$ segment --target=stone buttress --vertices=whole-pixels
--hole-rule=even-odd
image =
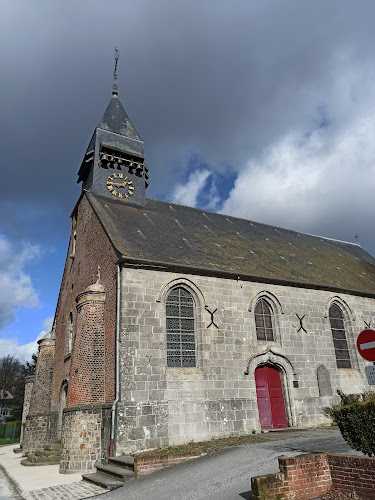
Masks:
[[[62,430],[62,451],[60,465],[60,473],[75,473],[82,471],[92,470],[95,463],[103,463],[109,455],[111,405],[105,402],[105,358],[106,354],[105,335],[105,290],[98,273],[98,281],[76,297],[77,315],[77,325],[72,353],[66,407],[63,411]]]
[[[45,335],[42,339],[38,341],[39,346],[39,350],[34,381],[31,394],[29,410],[24,424],[23,441],[23,454],[26,455],[44,446],[48,441],[48,429],[50,413],[53,367],[55,351],[55,333],[53,329],[51,332]]]

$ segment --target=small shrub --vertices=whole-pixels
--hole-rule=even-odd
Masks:
[[[339,393],[341,399],[341,403],[325,408],[325,414],[333,418],[339,427],[343,437],[352,448],[369,456],[375,456],[375,434],[373,429],[375,428],[375,393],[366,393],[362,395]]]
[[[252,434],[256,434],[256,430],[254,429],[250,432],[252,432]]]

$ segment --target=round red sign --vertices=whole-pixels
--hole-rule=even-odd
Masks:
[[[366,329],[361,332],[358,337],[357,342],[357,348],[360,355],[365,359],[369,361],[375,361],[375,331],[370,329]]]

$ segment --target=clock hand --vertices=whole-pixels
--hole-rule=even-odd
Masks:
[[[125,181],[121,183],[109,182],[106,183],[109,185],[110,185],[118,187],[125,187],[125,186],[127,183],[127,181]]]

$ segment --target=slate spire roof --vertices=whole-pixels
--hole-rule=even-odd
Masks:
[[[142,141],[142,140],[135,128],[116,94],[112,96],[112,97],[105,112],[98,125],[97,128],[137,140]]]

